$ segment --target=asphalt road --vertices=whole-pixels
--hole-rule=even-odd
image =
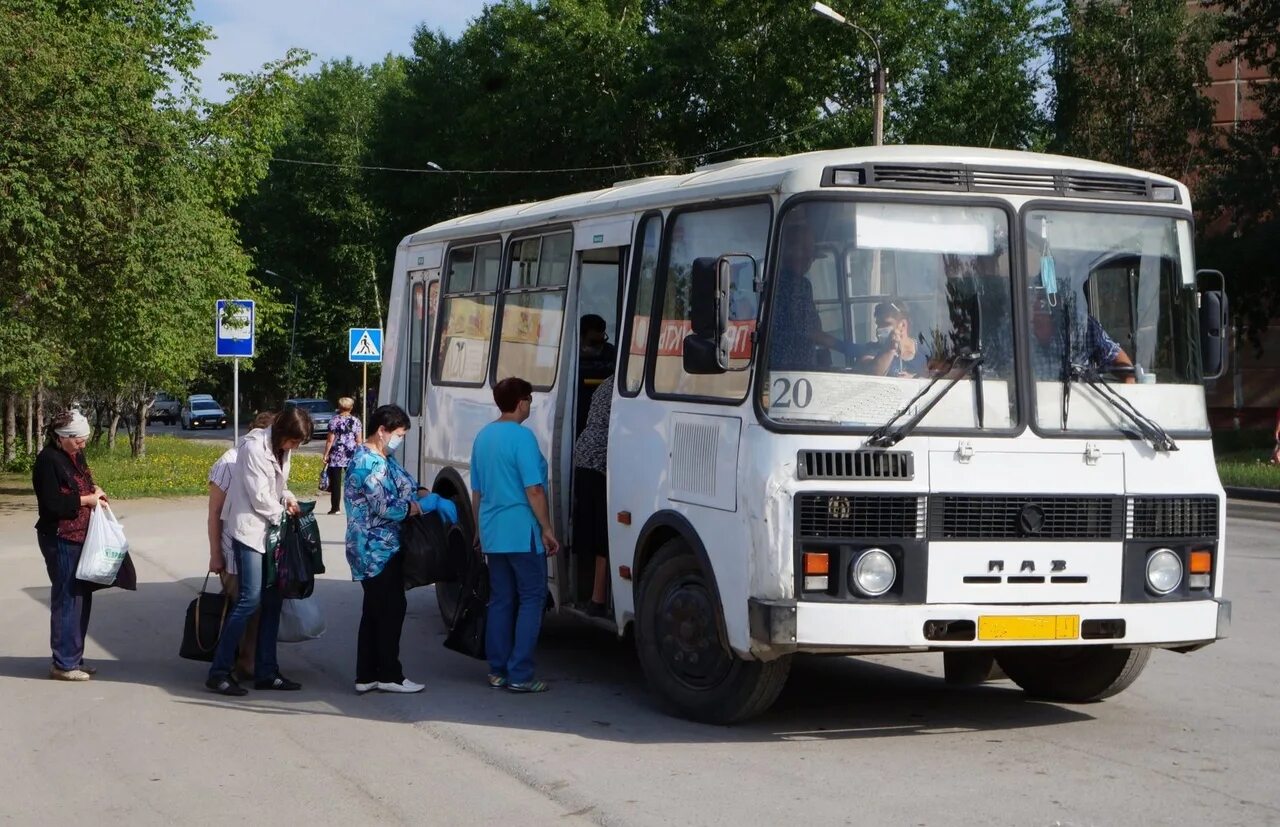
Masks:
[[[543,696],[516,696],[487,689],[483,664],[446,651],[431,589],[411,591],[403,644],[406,673],[429,686],[420,696],[353,695],[351,684],[360,589],[346,578],[340,518],[321,516],[329,568],[317,591],[330,627],[322,640],[282,646],[282,668],[306,687],[297,694],[251,693],[247,699],[225,700],[202,689],[203,665],[176,658],[183,612],[200,585],[204,556],[201,500],[122,502],[117,509],[131,538],[141,583],[138,593],[106,591],[95,597],[88,655],[102,670],[88,685],[48,681],[48,589],[26,505],[0,502],[0,712],[0,738],[9,761],[0,778],[0,822],[37,825],[68,817],[143,824],[303,821],[314,824],[598,823],[602,824],[1211,825],[1280,823],[1280,788],[1274,771],[1280,755],[1280,654],[1271,633],[1280,623],[1276,507],[1231,508],[1227,581],[1236,616],[1231,638],[1189,656],[1159,651],[1134,687],[1103,703],[1075,706],[1030,702],[1008,681],[957,690],[942,682],[939,655],[802,660],[777,706],[762,718],[734,728],[703,726],[667,717],[647,696],[632,650],[597,631],[558,621],[545,628],[538,669],[554,688]]]

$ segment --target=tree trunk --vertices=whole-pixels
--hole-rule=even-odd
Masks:
[[[131,453],[134,458],[145,456],[145,439],[146,417],[152,402],[145,400],[136,403],[134,411],[136,419],[136,423],[131,432],[130,443]]]
[[[6,467],[16,458],[16,430],[17,394],[11,391],[6,391],[4,395],[5,406],[3,428],[3,462]]]
[[[107,404],[104,402],[100,402],[94,404],[92,425],[93,431],[92,442],[95,444],[99,443],[104,432],[102,425]]]
[[[32,455],[36,454],[35,443],[36,436],[34,424],[34,395],[29,392],[26,396],[25,429],[25,447],[28,455]]]
[[[37,385],[36,398],[36,438],[38,442],[43,443],[45,432],[45,421],[46,417],[45,404],[45,394],[43,380]],[[33,446],[34,451],[38,453],[39,445]]]

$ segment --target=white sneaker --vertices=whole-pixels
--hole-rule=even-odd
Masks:
[[[56,680],[78,682],[89,681],[92,673],[78,668],[70,670],[63,670],[51,666],[50,677]]]
[[[355,691],[359,694],[364,694],[379,688],[379,683],[375,681],[376,682],[369,682],[363,683],[357,681],[354,685]]]
[[[376,685],[379,690],[386,692],[409,694],[421,692],[425,689],[425,685],[416,683],[406,678],[399,683],[379,682]]]

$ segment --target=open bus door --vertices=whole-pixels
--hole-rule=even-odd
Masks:
[[[422,482],[424,471],[424,435],[426,431],[425,391],[431,353],[431,342],[439,299],[440,271],[438,267],[409,273],[409,320],[405,398],[405,408],[410,417],[412,426],[406,435],[403,455],[405,467]],[[421,483],[429,485],[429,481]]]

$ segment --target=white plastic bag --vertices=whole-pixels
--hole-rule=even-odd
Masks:
[[[326,626],[322,610],[315,596],[302,599],[283,599],[277,641],[289,643],[317,639],[325,633]]]
[[[128,545],[121,525],[106,502],[100,501],[90,518],[76,573],[78,579],[106,586],[113,584],[128,551]]]

